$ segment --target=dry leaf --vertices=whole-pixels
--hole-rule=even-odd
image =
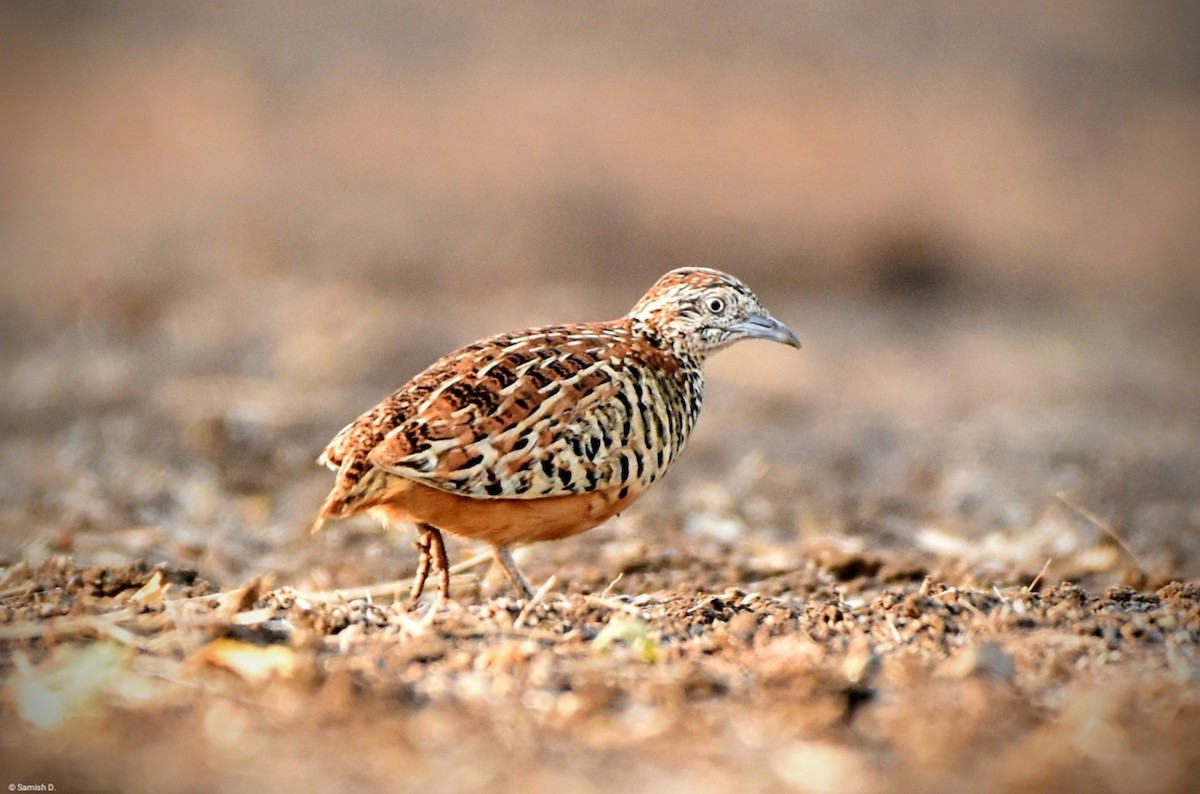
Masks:
[[[639,654],[643,661],[651,664],[657,661],[659,649],[657,639],[651,634],[648,623],[638,618],[622,615],[614,615],[599,632],[593,641],[593,647],[599,651],[605,651],[617,642],[623,643]]]
[[[164,586],[161,571],[156,571],[152,577],[131,597],[132,601],[148,605],[155,605],[162,602],[169,586]]]
[[[71,718],[83,715],[97,708],[103,693],[112,684],[129,671],[133,654],[129,649],[115,643],[101,642],[79,650],[62,648],[49,661],[34,667],[24,655],[14,657],[15,674],[6,687],[22,717],[42,729],[54,730]]]
[[[294,674],[297,664],[294,652],[288,647],[281,645],[260,646],[235,640],[222,639],[210,643],[200,650],[195,658],[201,663],[224,669],[234,673],[252,683],[261,683],[275,676],[290,677]]]

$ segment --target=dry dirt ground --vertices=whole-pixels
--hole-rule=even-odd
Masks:
[[[1200,776],[1200,556],[1197,552],[1197,381],[1184,320],[1145,342],[1162,318],[1083,310],[983,309],[973,301],[794,300],[781,293],[772,302],[809,343],[801,352],[761,344],[713,360],[708,404],[694,443],[670,477],[627,514],[582,537],[522,550],[523,568],[549,589],[532,604],[515,599],[472,558],[479,549],[452,543],[455,601],[438,609],[399,603],[415,560],[407,536],[348,521],[312,538],[304,531],[329,479],[310,463],[322,440],[371,397],[357,384],[309,398],[280,377],[166,375],[173,358],[136,359],[124,341],[88,334],[65,335],[56,349],[31,349],[9,373],[9,404],[22,408],[5,437],[5,560],[0,581],[1,766],[8,781],[74,790],[821,791],[1189,791]],[[176,392],[187,387],[191,412],[178,410]]]
[[[529,605],[503,597],[422,614],[386,599],[265,589],[260,581],[222,594],[190,572],[168,567],[81,568],[61,559],[11,572],[6,581],[6,776],[21,783],[53,782],[58,790],[277,790],[776,791],[984,790],[1186,791],[1200,770],[1200,703],[1195,684],[1200,621],[1200,586],[1171,584],[1149,593],[1121,587],[1092,595],[1078,587],[965,589],[913,579],[911,570],[892,580],[839,576],[811,562],[794,569],[715,546],[686,564],[667,554],[642,554],[625,565],[627,587],[650,591],[637,597],[569,591]],[[747,589],[720,586],[734,572]],[[686,587],[649,589],[684,578]],[[12,731],[15,719],[37,724]]]

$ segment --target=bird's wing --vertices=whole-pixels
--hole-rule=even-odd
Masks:
[[[640,405],[645,376],[641,367],[630,366],[628,330],[613,322],[580,326],[559,326],[500,336],[478,342],[442,359],[340,433],[321,460],[344,469],[354,459],[363,471],[372,466],[443,490],[476,498],[535,498],[582,493],[634,483],[645,475],[645,450],[629,439],[646,439],[645,429],[666,418]]]

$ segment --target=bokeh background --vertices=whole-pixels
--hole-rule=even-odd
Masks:
[[[829,0],[717,3],[67,2],[0,2],[0,635],[0,765],[12,784],[56,783],[58,790],[455,791],[1187,791],[1200,776],[1196,597],[1200,568],[1200,18],[1196,2],[890,2]],[[387,597],[347,602],[346,589],[407,578],[414,567],[411,535],[348,520],[310,537],[307,529],[333,477],[313,460],[338,429],[442,354],[484,335],[534,324],[619,317],[664,270],[689,263],[739,274],[806,343],[802,350],[747,342],[709,362],[705,409],[688,449],[666,479],[623,515],[583,536],[517,551],[532,581],[558,577],[533,629],[512,626],[518,606],[482,574],[456,578],[458,604],[424,622]],[[597,641],[627,610],[597,592],[649,606],[633,623],[663,649],[659,665]],[[223,646],[212,637],[247,639],[248,660],[283,657],[297,665],[272,681],[213,667]],[[83,713],[55,732],[26,721],[65,700]],[[59,688],[31,707],[19,695]],[[451,541],[455,563],[478,551]]]
[[[0,16],[0,551],[8,561],[65,552],[104,562],[140,556],[191,564],[223,586],[268,569],[299,585],[337,586],[396,576],[407,545],[352,524],[310,540],[304,531],[330,479],[311,462],[336,429],[444,352],[486,334],[544,322],[598,319],[621,315],[662,271],[684,263],[722,267],[744,277],[807,344],[800,353],[756,343],[714,360],[704,421],[676,475],[596,542],[620,533],[728,542],[751,538],[913,551],[932,559],[964,557],[1028,577],[1053,558],[1050,576],[1143,584],[1200,575],[1200,51],[1193,3],[1087,3],[454,3],[3,3]],[[532,555],[586,555],[587,540]]]

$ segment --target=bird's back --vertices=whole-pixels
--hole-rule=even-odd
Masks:
[[[699,362],[677,355],[652,338],[636,334],[628,319],[599,323],[554,326],[488,337],[442,358],[344,429],[331,442],[318,461],[338,471],[338,479],[317,520],[352,514],[370,501],[383,473],[471,499],[535,499],[612,490],[622,499],[639,493],[662,475],[682,449],[698,415],[703,394]]]

